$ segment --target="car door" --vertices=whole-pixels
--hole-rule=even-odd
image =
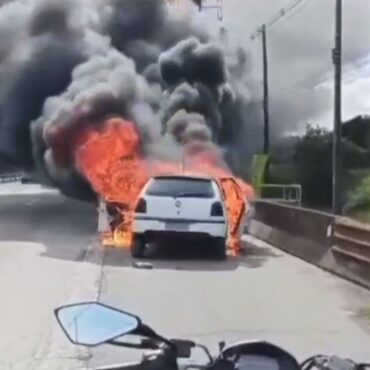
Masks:
[[[226,207],[228,215],[228,234],[229,238],[234,239],[240,240],[244,227],[244,223],[246,212],[246,203],[244,195],[241,188],[235,179],[230,177],[231,178],[221,178],[219,181],[222,193]]]

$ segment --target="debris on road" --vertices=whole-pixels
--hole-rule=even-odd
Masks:
[[[133,261],[132,265],[134,268],[141,269],[153,269],[153,264],[148,262],[143,262]]]

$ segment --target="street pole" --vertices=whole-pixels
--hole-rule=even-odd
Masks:
[[[266,29],[266,25],[262,25],[262,36],[263,58],[263,90],[264,98],[263,102],[264,112],[264,153],[268,155],[270,148],[270,139],[269,116],[269,101],[268,68],[268,56],[267,52]]]
[[[335,41],[335,47],[333,51],[333,59],[335,68],[334,113],[333,147],[333,157],[332,166],[333,170],[332,197],[332,209],[334,214],[339,215],[342,213],[342,201],[341,197],[342,193],[342,152],[341,148],[342,140],[342,116],[341,112],[342,88],[342,11],[342,0],[336,0]]]
[[[278,23],[282,19],[293,11],[305,2],[305,0],[294,0],[292,3],[283,8],[269,21],[263,25],[257,28],[251,36],[252,41],[256,39],[260,35],[262,35],[263,57],[263,80],[264,100],[263,104],[264,116],[264,153],[268,155],[270,148],[269,106],[269,91],[268,68],[268,60],[266,34],[268,29],[272,27]]]

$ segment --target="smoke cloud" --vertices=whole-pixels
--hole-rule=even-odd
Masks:
[[[75,165],[71,151],[76,133],[88,124],[98,126],[105,117],[117,115],[133,121],[140,133],[142,154],[148,157],[173,158],[180,155],[181,146],[193,141],[204,147],[215,146],[232,170],[243,173],[248,166],[248,158],[262,146],[262,90],[259,82],[262,72],[260,41],[250,42],[249,35],[260,25],[272,17],[292,0],[254,1],[229,0],[224,2],[224,26],[227,31],[222,33],[205,27],[206,13],[199,14],[190,1],[184,11],[172,8],[160,0],[61,0],[15,0],[0,7],[0,149],[26,170],[35,171],[44,182],[58,187],[68,195],[86,198],[90,197],[89,186]],[[268,32],[270,86],[271,132],[274,138],[302,130],[308,121],[332,126],[332,68],[331,51],[334,40],[334,1],[309,0]],[[344,1],[344,118],[370,112],[370,100],[365,98],[370,87],[368,76],[370,35],[367,30],[370,7],[369,1]]]
[[[219,40],[197,24],[195,7],[191,6],[180,17],[165,1],[159,0],[94,0],[70,1],[18,0],[0,7],[0,134],[0,149],[9,154],[23,168],[36,172],[43,181],[60,188],[65,194],[87,199],[92,193],[88,184],[76,166],[72,152],[78,133],[87,126],[98,127],[108,117],[119,116],[134,122],[139,133],[142,155],[149,158],[159,156],[173,159],[181,147],[192,143],[194,148],[209,148],[222,154],[232,169],[238,170],[244,158],[246,144],[239,138],[258,122],[252,100],[254,88],[249,79],[250,66],[246,52]],[[256,141],[251,130],[251,134],[246,141]],[[11,16],[17,22],[10,22]]]

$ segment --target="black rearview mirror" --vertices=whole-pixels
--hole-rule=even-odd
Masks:
[[[61,307],[55,310],[55,314],[59,323],[67,337],[72,343],[87,346],[97,346],[115,339],[132,332],[140,326],[140,319],[135,316],[97,302],[88,302],[84,303],[74,304]]]

